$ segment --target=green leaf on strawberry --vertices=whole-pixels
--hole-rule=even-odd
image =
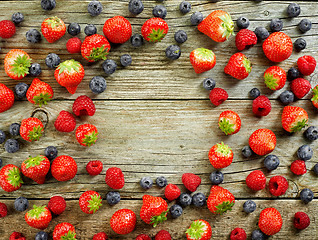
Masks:
[[[18,55],[14,62],[11,66],[12,66],[11,72],[12,72],[18,76],[19,77],[23,77],[27,74],[29,73],[29,68],[31,65],[31,59],[26,55]]]
[[[28,168],[37,166],[41,164],[41,162],[45,160],[44,156],[40,155],[39,155],[35,157],[31,157],[31,155],[27,160],[26,159],[24,163],[26,164],[26,168],[28,169]]]
[[[308,120],[309,119],[304,119],[302,120],[297,122],[295,126],[295,123],[294,126],[291,127],[291,132],[298,132],[309,124],[307,124]]]
[[[164,30],[165,29],[161,29],[160,28],[156,29],[152,29],[152,32],[148,35],[149,41],[150,42],[159,42],[164,38],[166,34]]]
[[[187,229],[186,233],[190,235],[190,237],[196,239],[200,239],[201,237],[204,233],[205,224],[200,221],[193,221],[189,229]]]
[[[225,119],[224,119],[220,121],[219,122],[219,128],[227,135],[229,135],[235,131],[234,127],[235,125],[236,124],[231,124],[229,120]]]
[[[76,61],[73,59],[69,60],[67,60],[59,64],[58,68],[59,72],[59,74],[61,74],[65,71],[68,71],[70,73],[73,71],[78,72],[81,67],[80,63]]]
[[[243,64],[247,73],[250,73],[252,69],[250,60],[248,58],[244,57],[243,58]]]
[[[228,211],[231,211],[233,206],[234,206],[234,202],[232,202],[226,201],[216,206],[217,211],[216,209],[215,213],[219,214],[222,214]]]
[[[230,15],[228,14],[224,14],[226,15],[220,16],[218,17],[223,21],[221,25],[223,27],[224,31],[222,35],[223,38],[224,36],[227,40],[232,34],[234,35],[233,33],[234,29],[234,24],[232,20]]]
[[[92,213],[95,213],[102,205],[102,200],[100,196],[101,195],[91,195],[91,200],[88,200],[89,205],[88,206],[89,210],[94,212]]]
[[[90,54],[87,58],[89,59],[87,60],[95,61],[102,60],[106,60],[109,52],[109,49],[105,46],[104,45],[100,47],[95,47],[91,50]]]
[[[271,90],[275,90],[276,88],[279,84],[277,83],[278,79],[273,76],[272,74],[267,73],[264,75],[265,83],[269,89],[270,88]]]
[[[28,136],[30,141],[38,141],[42,135],[42,134],[44,128],[40,126],[37,126],[33,128],[34,129],[30,131]]]
[[[51,17],[45,20],[46,23],[53,29],[57,27],[62,25],[60,18],[59,18],[56,16],[52,17]]]
[[[219,143],[218,142],[216,152],[222,153],[224,156],[227,156],[229,153],[230,155],[231,149],[228,145],[223,144],[225,143],[223,142]]]
[[[97,139],[98,133],[94,131],[86,135],[85,136],[82,143],[86,145],[86,146],[90,146],[94,144],[95,144],[95,143]]]
[[[151,218],[151,222],[149,223],[153,224],[153,227],[156,227],[158,224],[163,222],[167,220],[167,212],[169,211],[165,211],[163,212],[159,215],[158,216],[154,216]]]
[[[34,96],[33,101],[36,103],[34,104],[38,104],[40,108],[43,105],[41,104],[47,105],[47,103],[51,100],[52,96],[51,94],[45,93],[46,94],[41,93],[37,96]]]
[[[33,209],[32,209],[29,211],[28,212],[29,217],[35,218],[38,219],[43,212],[46,211],[45,206],[41,206],[33,205]]]
[[[66,232],[68,233],[66,234],[62,236],[61,235],[61,240],[76,240],[76,233],[72,231],[68,231],[70,232]]]
[[[23,182],[19,168],[16,167],[9,170],[7,181],[14,187],[20,187]]]

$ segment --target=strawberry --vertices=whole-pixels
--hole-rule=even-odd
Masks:
[[[45,206],[39,206],[33,205],[33,209],[29,210],[25,215],[25,220],[29,226],[30,226],[34,228],[43,230],[43,229],[47,228],[51,220],[52,220],[52,216],[50,210]]]
[[[253,170],[246,178],[246,183],[249,188],[254,191],[258,191],[264,189],[266,185],[266,178],[263,172],[259,170]]]
[[[20,136],[25,140],[30,142],[37,141],[39,140],[42,135],[44,128],[43,124],[40,119],[33,117],[29,117],[31,118],[23,119],[20,126]]]
[[[26,76],[29,72],[29,68],[31,65],[31,61],[30,57],[25,51],[17,49],[11,49],[6,55],[4,61],[4,66],[6,74],[11,78],[17,80],[19,80]]]
[[[199,74],[210,70],[215,66],[216,62],[215,54],[214,54],[212,50],[207,49],[203,48],[197,48],[190,53],[190,61],[196,73]]]
[[[124,174],[122,172],[120,168],[114,167],[110,167],[112,168],[107,169],[105,179],[106,184],[110,187],[114,189],[120,189],[124,187],[125,182],[124,178]]]
[[[92,240],[108,240],[108,237],[106,233],[104,232],[101,232],[97,233],[94,235]]]
[[[43,184],[46,176],[49,171],[50,167],[50,162],[47,157],[46,157],[42,155],[39,155],[35,157],[30,157],[28,158],[22,163],[21,168],[22,172],[25,176],[30,178],[39,184]]]
[[[103,27],[103,32],[105,36],[110,42],[115,43],[120,43],[120,44],[124,43],[129,40],[132,34],[132,27],[129,21],[125,18],[121,16],[116,16],[107,20],[106,21]]]
[[[250,61],[244,54],[240,53],[236,53],[230,57],[229,61],[225,67],[224,70],[225,73],[230,75],[235,78],[239,80],[243,80],[244,79],[248,76],[252,69],[251,63]]]
[[[53,231],[53,240],[76,240],[76,238],[75,227],[71,224],[67,222],[63,222],[57,225],[56,225]]]
[[[110,225],[113,231],[117,233],[122,235],[127,234],[131,232],[135,229],[137,219],[136,215],[132,210],[128,209],[120,209],[113,214],[110,220]]]
[[[221,187],[217,185],[213,185],[210,191],[210,194],[208,198],[207,203],[208,208],[212,213],[217,214],[222,214],[229,210],[231,210],[235,203],[235,199],[232,193],[222,187]]]
[[[312,89],[313,95],[311,99],[312,104],[318,109],[318,85],[317,85]]]
[[[261,231],[267,235],[273,235],[279,232],[281,229],[283,222],[280,212],[277,209],[273,208],[265,208],[265,209],[261,211],[258,224]]]
[[[187,229],[186,234],[187,240],[210,240],[212,236],[212,229],[210,225],[207,221],[200,219],[192,222],[189,228]]]
[[[79,205],[82,211],[87,214],[92,214],[96,212],[102,205],[102,200],[100,194],[95,191],[86,191],[80,196],[79,201]]]
[[[101,60],[106,60],[108,54],[111,47],[107,39],[103,36],[98,34],[93,34],[95,35],[88,36],[85,38],[81,46],[81,53],[84,58],[89,62],[93,62]]]
[[[1,83],[0,84],[0,113],[4,112],[8,110],[13,106],[14,102],[14,94],[12,90],[10,89],[5,85]]]
[[[275,149],[276,145],[276,137],[274,133],[271,130],[267,129],[258,129],[252,133],[249,139],[249,145],[250,147],[256,154],[261,155],[265,155],[271,152]]]
[[[285,106],[283,110],[282,117],[281,119],[283,128],[288,132],[297,132],[307,126],[308,119],[308,115],[306,111],[303,108],[295,106]]]
[[[4,20],[0,21],[0,37],[5,39],[10,38],[15,34],[16,30],[16,28],[13,22],[8,20]]]
[[[311,87],[311,85],[309,81],[303,78],[297,78],[293,80],[292,79],[291,86],[291,90],[298,99],[302,98],[310,91]]]
[[[201,183],[201,178],[198,176],[192,173],[184,173],[182,176],[182,182],[187,189],[191,192],[195,192],[197,188],[198,188]]]
[[[44,20],[41,25],[41,31],[43,35],[49,43],[52,43],[60,39],[64,35],[66,31],[66,27],[63,21],[59,18],[55,16],[56,17],[50,17]]]
[[[50,101],[53,97],[54,94],[53,91],[52,87],[48,84],[44,82],[37,78],[34,78],[30,86],[27,91],[26,96],[29,102],[30,102],[33,104],[38,104],[41,108],[42,104],[46,105],[48,101]]]
[[[59,114],[57,118],[54,123],[54,126],[57,131],[64,132],[71,132],[75,129],[76,125],[76,120],[74,116],[70,113],[66,111],[62,110]]]
[[[272,66],[267,69],[264,74],[264,81],[267,87],[272,90],[278,90],[284,87],[284,86],[286,82],[286,77],[287,79],[286,72],[280,67],[276,66]]]
[[[198,26],[198,30],[206,35],[216,42],[223,42],[227,40],[233,33],[234,29],[234,24],[229,13],[226,12],[221,10],[216,10],[209,14]]]
[[[142,36],[143,36],[146,41],[153,42],[159,42],[165,37],[168,32],[169,28],[167,23],[166,22],[166,21],[161,18],[150,18],[144,23],[141,29]]]
[[[67,60],[59,64],[54,73],[54,76],[57,82],[62,86],[66,87],[69,93],[74,94],[76,91],[78,86],[81,82],[84,77],[85,73],[83,66],[78,62],[72,59],[71,60]]]
[[[156,197],[148,195],[144,195],[143,198],[143,204],[140,211],[140,216],[141,218],[145,223],[153,225],[153,227],[155,227],[160,223],[166,220],[167,220],[166,214],[167,216],[168,205],[164,199],[160,197]]]
[[[7,192],[12,192],[18,190],[21,186],[23,182],[20,169],[16,166],[12,164],[8,164],[8,165],[3,166],[0,171],[0,185],[3,190]]]
[[[210,162],[214,168],[218,169],[227,167],[232,163],[233,159],[233,152],[231,148],[227,145],[226,145],[222,142],[217,144],[216,144],[210,149],[208,157],[209,157]]]
[[[77,128],[75,133],[77,141],[83,146],[87,146],[89,147],[94,144],[97,140],[98,132],[97,128],[94,125],[90,124],[83,124],[78,127]]]
[[[72,157],[65,155],[61,155],[54,159],[51,166],[51,173],[54,178],[58,181],[66,181],[70,180],[74,178],[77,172],[77,165],[75,161]]]
[[[219,128],[227,135],[231,135],[236,133],[239,132],[239,131],[241,127],[241,120],[238,114],[235,112],[231,110],[226,110],[228,111],[224,111],[220,114],[218,122]]]
[[[165,189],[165,190],[164,194],[167,199],[167,200],[172,201],[176,199],[180,196],[181,192],[181,191],[177,185],[173,184],[168,184]]]
[[[291,38],[286,34],[282,32],[274,32],[264,41],[262,46],[264,53],[268,59],[272,61],[273,62],[281,62],[287,59],[291,56],[293,49],[293,44]]]

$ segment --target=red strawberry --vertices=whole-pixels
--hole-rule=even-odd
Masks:
[[[241,127],[241,120],[238,114],[235,112],[231,110],[226,110],[228,111],[224,111],[220,114],[218,122],[219,128],[227,135],[231,135],[236,133],[239,132],[239,131]]]
[[[79,205],[82,211],[87,214],[92,214],[96,212],[102,205],[102,199],[100,195],[100,194],[95,191],[86,191],[80,196],[79,201]]]
[[[286,82],[286,72],[280,67],[276,66],[272,66],[267,69],[264,74],[264,81],[267,87],[272,90],[278,90],[284,87],[284,86]]]
[[[215,105],[216,106],[218,106],[228,99],[228,94],[224,89],[220,88],[216,88],[212,89],[209,95],[209,96],[211,103]]]
[[[261,95],[259,96],[253,100],[252,109],[254,114],[259,117],[266,116],[270,113],[271,109],[271,103],[269,99],[265,95]]]
[[[108,169],[107,168],[105,179],[106,184],[110,187],[114,189],[119,189],[123,188],[125,183],[124,179],[124,175],[121,170],[121,169],[116,167],[112,167]]]
[[[44,128],[43,124],[38,118],[30,117],[31,118],[23,119],[20,126],[20,136],[25,140],[30,142],[37,141],[39,140],[42,135]]]
[[[124,43],[129,40],[132,34],[132,27],[129,21],[125,18],[121,16],[116,16],[107,20],[106,21],[103,27],[103,32],[105,36],[110,42],[115,43],[120,43],[120,44]]]
[[[283,110],[282,117],[281,119],[283,128],[288,132],[297,132],[304,128],[306,126],[307,126],[308,119],[308,115],[306,111],[303,108],[294,106],[285,106]]]
[[[153,240],[172,240],[171,236],[169,232],[165,230],[161,230],[155,235],[155,239]]]
[[[298,68],[301,73],[306,76],[311,75],[314,71],[316,67],[316,63],[317,65],[315,58],[309,55],[306,55],[299,58],[298,57],[297,64]]]
[[[150,18],[144,23],[141,29],[142,36],[143,36],[146,41],[153,42],[159,42],[165,37],[168,32],[169,28],[167,23],[161,18]]]
[[[10,89],[5,85],[1,83],[0,84],[0,113],[4,112],[8,110],[13,106],[14,102],[14,94],[12,90]]]
[[[75,129],[76,125],[76,120],[74,116],[70,113],[66,111],[62,110],[59,114],[57,118],[54,123],[54,125],[57,131],[64,132],[71,132]]]
[[[50,17],[44,20],[41,25],[41,30],[43,35],[49,43],[52,43],[60,39],[64,35],[66,31],[66,27],[63,21],[59,18],[55,16],[56,17]]]
[[[88,164],[86,166],[86,171],[87,171],[89,175],[94,176],[99,175],[101,172],[103,168],[103,165],[101,161],[97,160],[96,161],[92,161],[88,162]]]
[[[266,184],[266,178],[263,172],[259,170],[254,170],[256,171],[252,171],[246,178],[246,183],[248,187],[254,191],[258,191],[264,189]]]
[[[222,142],[217,144],[216,144],[210,149],[208,157],[209,157],[210,162],[215,169],[218,169],[227,167],[232,163],[233,159],[233,152],[231,148],[227,145],[226,145]]]
[[[48,84],[44,82],[37,78],[34,78],[30,86],[27,91],[26,96],[29,102],[33,103],[31,104],[36,104],[40,106],[41,108],[42,104],[46,105],[48,101],[50,101],[53,97],[54,94],[53,91],[52,87]]]
[[[291,89],[293,93],[294,93],[297,98],[302,98],[310,91],[311,87],[311,85],[309,81],[303,78],[296,78],[298,79],[294,79],[291,83]]]
[[[4,66],[6,74],[11,78],[17,80],[19,80],[26,76],[29,72],[29,68],[31,65],[31,60],[29,56],[25,51],[18,49],[11,49],[6,55],[4,61]]]
[[[281,62],[289,58],[292,53],[293,49],[293,44],[291,38],[286,34],[282,32],[274,32],[264,41],[262,46],[263,48],[264,53],[268,59],[272,61],[273,62]]]
[[[318,85],[317,85],[312,89],[313,95],[311,99],[312,104],[318,109]]]
[[[51,166],[51,172],[53,177],[58,181],[66,181],[70,180],[74,178],[77,172],[77,165],[75,161],[72,157],[65,155],[61,155],[54,159]]]
[[[221,10],[216,10],[209,14],[198,26],[198,30],[206,35],[216,42],[223,42],[227,40],[233,33],[234,29],[234,24],[229,13],[226,12]]]
[[[275,149],[276,145],[276,137],[274,133],[271,130],[267,129],[258,129],[252,133],[249,139],[249,145],[254,152],[259,155],[265,155],[271,152]]]
[[[95,106],[93,102],[89,97],[85,95],[82,95],[78,97],[77,98],[74,102],[72,108],[73,112],[76,116],[80,116],[87,115],[92,116],[94,115],[96,110]]]
[[[93,62],[101,60],[106,60],[108,54],[111,47],[107,39],[103,36],[98,34],[93,34],[95,35],[88,36],[85,38],[81,46],[81,53],[84,58],[90,62]]]
[[[187,240],[210,240],[212,236],[212,229],[210,225],[207,221],[200,219],[192,222],[189,228],[187,229],[186,234]]]
[[[241,228],[236,228],[231,232],[230,239],[231,240],[246,240],[247,238],[247,236],[245,230]]]
[[[192,173],[184,173],[182,176],[182,182],[187,189],[191,192],[195,192],[197,188],[198,188],[201,183],[201,178],[198,176]]]
[[[196,73],[199,74],[210,70],[215,66],[216,62],[215,53],[214,55],[213,51],[205,48],[197,48],[190,53],[190,61]]]
[[[87,146],[89,147],[94,144],[97,140],[98,132],[97,128],[94,125],[90,124],[82,124],[84,125],[81,125],[76,129],[76,133],[75,133],[77,141],[83,146]]]
[[[257,38],[256,34],[252,31],[248,29],[241,29],[237,34],[235,38],[235,43],[238,50],[241,51],[245,49],[247,49],[251,47],[257,43]]]
[[[308,215],[306,213],[302,212],[297,212],[296,214],[295,212],[293,223],[295,228],[301,230],[306,229],[310,224],[310,219]]]
[[[181,191],[177,185],[173,184],[168,184],[165,189],[165,190],[164,194],[166,198],[170,201],[172,201],[176,199],[180,196],[181,192]]]
[[[25,215],[25,220],[29,226],[33,227],[34,228],[43,230],[43,229],[47,228],[49,224],[52,219],[52,216],[50,210],[45,206],[39,206],[33,205],[33,209],[29,210]]]
[[[4,20],[0,21],[0,37],[5,39],[10,38],[15,34],[16,30],[16,28],[13,22],[8,20]]]
[[[137,220],[136,215],[132,210],[128,209],[120,209],[113,214],[110,220],[110,225],[113,231],[117,233],[122,235],[127,234],[131,232],[135,229],[136,223]]]
[[[26,239],[22,233],[16,232],[14,232],[10,235],[9,240],[26,240]]]
[[[224,69],[224,72],[239,80],[243,80],[244,79],[248,76],[252,69],[252,67],[250,61],[244,54],[240,53],[235,53],[237,54],[232,55]]]
[[[107,234],[104,232],[100,232],[94,235],[92,240],[107,240],[108,238]]]
[[[21,166],[22,173],[27,177],[31,178],[33,180],[39,184],[43,184],[45,180],[45,178],[50,169],[50,162],[47,157],[46,157],[42,155],[39,155],[35,157],[30,157],[23,162]]]
[[[65,211],[66,207],[66,202],[64,198],[60,196],[54,196],[52,197],[51,197],[48,203],[48,207],[50,211],[54,214],[59,215],[63,213]]]
[[[289,185],[288,182],[285,177],[281,176],[274,176],[272,177],[271,177],[269,182],[268,185],[270,193],[275,196],[280,196],[285,194],[287,190]]]
[[[301,160],[296,160],[292,162],[291,167],[291,171],[296,175],[304,175],[307,171],[305,161]]]
[[[149,195],[145,195],[141,198],[143,198],[143,204],[140,211],[140,217],[145,223],[153,225],[155,227],[160,223],[166,220],[167,220],[166,214],[167,216],[168,205],[164,199],[160,197],[154,197]]]
[[[7,205],[4,203],[0,202],[0,218],[2,218],[6,216],[7,214],[8,208],[7,210]]]
[[[81,52],[81,48],[82,42],[78,37],[74,37],[74,38],[69,39],[66,44],[67,51],[72,54],[79,53]]]
[[[57,225],[56,225],[53,231],[53,240],[76,240],[76,238],[75,227],[71,224],[67,222],[63,222]]]
[[[8,165],[3,166],[0,171],[0,185],[3,190],[7,192],[12,192],[17,190],[21,187],[22,183],[23,183],[20,169],[16,166],[12,164],[8,164]]]
[[[213,185],[210,191],[210,194],[208,198],[207,203],[208,208],[212,213],[217,214],[222,214],[229,210],[231,210],[235,203],[235,199],[233,194],[226,189],[223,188],[217,185]]]
[[[81,82],[84,77],[85,73],[83,66],[78,62],[72,59],[73,60],[67,60],[59,64],[54,73],[54,76],[57,82],[62,86],[66,87],[69,93],[74,94],[76,91],[78,86]]]
[[[261,211],[258,224],[261,231],[267,235],[273,235],[279,232],[281,229],[283,222],[281,215],[277,209],[273,208],[267,208]]]

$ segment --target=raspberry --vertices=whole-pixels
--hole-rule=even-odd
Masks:
[[[218,106],[224,102],[224,101],[228,99],[228,95],[226,91],[224,89],[220,88],[215,88],[212,90],[211,91],[209,96],[212,103],[213,104],[216,106]]]
[[[158,232],[155,236],[155,240],[170,240],[172,239],[170,234],[169,232],[165,230],[162,230]]]
[[[124,179],[124,175],[121,170],[122,169],[115,167],[111,167],[113,168],[109,168],[106,172],[105,181],[108,186],[114,189],[119,189],[123,188],[123,187],[125,183]]]
[[[314,57],[307,55],[300,57],[297,61],[297,65],[299,70],[303,75],[307,76],[313,73],[316,67],[316,61]]]
[[[7,207],[5,203],[1,203],[0,201],[0,218],[2,218],[6,216],[7,214]]]
[[[10,235],[9,240],[26,240],[26,239],[22,233],[16,232],[14,232]]]
[[[0,37],[3,38],[9,38],[13,36],[15,34],[16,30],[15,26],[13,22],[8,20],[3,20],[1,21],[0,22]]]
[[[137,236],[135,240],[151,240],[151,239],[148,235],[144,234],[141,234]]]
[[[269,190],[272,195],[276,196],[280,196],[286,193],[287,190],[289,185],[288,182],[285,177],[281,176],[275,176],[271,178],[269,182]]]
[[[201,178],[198,176],[192,173],[184,173],[182,176],[182,181],[184,185],[189,191],[194,192],[195,192],[197,188],[201,183]]]
[[[294,79],[291,83],[291,90],[297,98],[302,98],[310,91],[311,87],[311,85],[309,81],[305,79],[301,78],[296,78],[298,79]]]
[[[62,214],[65,210],[66,206],[66,202],[64,198],[60,196],[53,196],[49,201],[48,206],[49,210],[53,213],[57,215],[58,215]]]
[[[96,110],[95,106],[93,102],[89,97],[85,95],[81,95],[74,101],[72,109],[74,113],[76,116],[80,116],[87,115],[92,116],[94,115]]]
[[[263,172],[259,170],[256,170],[252,172],[246,177],[246,183],[249,188],[255,191],[261,190],[265,188],[266,182],[266,178]]]
[[[100,174],[103,168],[103,165],[101,161],[97,160],[96,161],[92,161],[88,162],[88,164],[86,166],[86,171],[87,171],[89,175],[94,176]]]
[[[247,49],[251,47],[257,43],[257,38],[256,34],[252,31],[247,29],[241,29],[237,34],[235,38],[235,43],[238,50],[241,51],[245,49]]]
[[[164,193],[166,198],[170,201],[172,201],[176,199],[180,196],[181,192],[181,191],[177,185],[172,184],[168,184],[165,189],[165,192]]]
[[[67,43],[66,44],[67,51],[72,54],[76,53],[80,53],[81,51],[81,45],[82,43],[80,39],[76,37],[69,39]]]
[[[306,213],[302,212],[297,212],[296,214],[295,212],[294,218],[294,222],[293,220],[294,226],[294,227],[300,230],[302,230],[306,228],[310,225],[310,219],[308,215]]]
[[[270,113],[271,109],[271,103],[269,99],[264,95],[262,95],[253,100],[253,106],[252,104],[253,112],[256,116],[266,116]]]
[[[92,240],[107,240],[108,238],[107,234],[104,232],[100,232],[94,235]]]
[[[233,240],[246,240],[247,238],[247,236],[245,230],[241,228],[236,228],[231,232],[230,239]]]
[[[59,114],[57,118],[54,123],[54,125],[57,131],[64,132],[70,132],[74,130],[76,126],[76,120],[74,116],[70,113],[66,111],[62,110]]]
[[[293,173],[297,175],[302,175],[306,173],[307,171],[305,161],[301,160],[294,160],[296,161],[292,162],[291,167],[292,168],[290,168]]]

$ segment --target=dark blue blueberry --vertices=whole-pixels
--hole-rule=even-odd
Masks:
[[[191,3],[190,3],[186,1],[182,1],[179,6],[179,9],[181,13],[185,14],[191,11]]]
[[[177,218],[181,216],[183,212],[183,210],[181,206],[177,204],[175,204],[171,206],[169,210],[170,214],[171,214],[172,218]]]
[[[243,29],[245,29],[249,27],[250,23],[248,18],[246,17],[239,17],[236,22],[236,23],[238,27],[238,28]]]
[[[24,197],[17,197],[19,198],[15,199],[14,206],[16,210],[22,212],[29,208],[29,204],[28,200]]]
[[[166,7],[165,7],[162,5],[158,5],[154,7],[152,12],[155,18],[156,17],[164,19],[165,18],[167,14],[167,10]]]
[[[166,185],[167,187],[167,180],[164,176],[160,176],[156,178],[156,185],[161,188],[165,187]]]
[[[8,139],[5,143],[4,145],[5,149],[8,153],[14,153],[18,151],[19,149],[19,144],[17,140],[15,139]]]
[[[207,89],[205,90],[210,90],[214,89],[216,84],[215,80],[214,80],[210,78],[207,78],[203,80],[203,88]]]
[[[23,20],[24,22],[24,15],[21,13],[19,12],[15,12],[17,13],[13,13],[12,18],[12,22],[15,22],[13,23],[18,24],[22,22]]]
[[[48,234],[45,232],[41,231],[37,233],[35,237],[35,240],[48,240]]]
[[[144,6],[141,0],[130,0],[129,2],[128,9],[132,14],[137,15],[141,13],[144,9]]]
[[[206,205],[206,196],[202,193],[195,193],[192,197],[192,202],[194,206],[199,207],[204,207],[202,206]]]
[[[259,42],[260,42],[268,38],[270,34],[269,33],[267,29],[263,27],[257,27],[254,31],[254,32],[256,35]]]
[[[293,92],[289,91],[290,90],[286,90],[282,92],[279,97],[280,101],[285,105],[289,104],[290,103],[294,102],[295,97]]]
[[[106,80],[101,76],[94,76],[91,80],[89,84],[89,87],[93,93],[98,94],[99,94],[105,91],[107,87]]]
[[[298,25],[299,30],[303,33],[307,32],[308,31],[312,28],[312,22],[308,19],[302,19]]]
[[[139,47],[143,45],[144,41],[143,37],[141,37],[143,36],[139,34],[135,34],[131,36],[130,41],[131,45],[134,47]]]
[[[187,34],[186,32],[182,30],[177,30],[179,31],[175,32],[174,37],[175,41],[180,44],[181,44],[187,41]]]
[[[35,77],[40,75],[42,71],[41,68],[41,67],[39,63],[32,63],[29,69],[29,72],[31,76]]]
[[[313,168],[314,173],[318,176],[318,163],[316,163]],[[0,167],[1,169],[1,165]]]
[[[57,54],[53,53],[49,53],[46,58],[45,61],[46,65],[50,68],[55,68],[59,65],[61,60],[60,61],[60,57]]]
[[[282,20],[281,20],[277,18],[276,19],[272,19],[270,23],[270,28],[272,32],[277,32],[281,31],[283,27],[283,23]]]
[[[267,155],[264,160],[264,164],[266,168],[270,171],[277,169],[278,165],[279,167],[280,162],[279,158],[275,155]]]
[[[318,139],[318,128],[315,126],[310,126],[304,133],[305,136],[308,140],[313,141]]]
[[[26,83],[17,83],[19,84],[15,85],[15,91],[16,95],[18,98],[22,98],[26,97],[26,93],[29,87]]]
[[[297,78],[299,78],[300,74],[299,70],[297,68],[293,67],[289,69],[287,75],[287,79],[291,81]]]
[[[211,173],[209,178],[213,185],[218,185],[222,183],[224,179],[224,176],[222,172],[219,171],[215,171]]]
[[[140,181],[140,186],[144,189],[150,189],[153,185],[153,180],[149,177],[143,177]]]
[[[70,35],[74,36],[78,35],[81,31],[81,28],[79,24],[74,22],[70,24],[69,23],[67,30]]]
[[[95,25],[93,24],[88,24],[84,29],[84,33],[88,36],[89,36],[93,35],[97,33],[97,29]]]
[[[12,136],[19,136],[20,134],[20,124],[18,123],[12,123],[9,128],[9,131]]]
[[[106,59],[102,64],[102,67],[104,71],[107,75],[111,75],[112,74],[116,71],[117,67],[117,65],[115,61],[110,59]]]
[[[5,140],[6,139],[6,135],[4,131],[0,130],[0,144],[2,144]]]
[[[254,230],[252,233],[251,240],[265,240],[266,238],[266,236],[261,230],[257,229],[258,230]]]
[[[88,5],[87,9],[91,16],[96,16],[100,15],[103,9],[103,8],[102,4],[98,1],[94,0],[95,1],[91,1]]]
[[[297,52],[299,52],[305,49],[307,45],[306,40],[302,38],[298,38],[294,43],[294,47]]]
[[[260,90],[258,88],[255,88],[251,89],[249,93],[250,97],[254,99],[258,97],[259,95],[260,97]]]
[[[165,51],[166,57],[172,60],[174,60],[178,59],[181,55],[181,48],[179,46],[175,45],[171,45],[167,47]]]
[[[192,14],[190,18],[190,21],[192,25],[199,25],[203,20],[203,14],[200,12],[196,12]]]
[[[26,32],[26,38],[28,42],[32,43],[36,43],[40,42],[42,37],[41,38],[41,34],[38,30],[34,29],[30,29],[30,30]]]
[[[2,167],[3,162],[1,158],[0,159],[0,170]]]
[[[58,154],[58,151],[56,147],[54,146],[48,146],[44,151],[45,156],[51,161],[52,160],[56,158]]]
[[[297,151],[297,155],[300,160],[302,160],[306,161],[311,159],[313,155],[313,151],[310,147],[309,145],[302,145]]]
[[[187,206],[191,205],[192,201],[192,198],[190,194],[186,193],[182,193],[179,197],[178,200],[179,204],[183,207],[187,207]]]
[[[120,62],[123,67],[127,67],[127,66],[131,65],[132,61],[132,57],[128,54],[123,54],[120,58]]]
[[[247,213],[251,213],[255,211],[256,209],[256,204],[255,202],[251,200],[248,200],[244,202],[243,206],[243,210]]]
[[[300,198],[304,203],[308,203],[312,201],[314,197],[314,195],[312,191],[310,189],[307,188],[303,189],[300,193]]]
[[[242,149],[242,155],[247,158],[252,156],[253,152],[251,148],[248,146],[244,146]]]
[[[287,15],[290,17],[295,17],[299,16],[299,15],[301,11],[300,6],[296,3],[290,3],[287,8]]]
[[[53,10],[56,6],[56,1],[54,0],[41,0],[41,5],[42,9],[47,10]]]
[[[119,203],[121,199],[120,194],[119,192],[117,192],[111,191],[107,193],[106,198],[107,201],[109,205],[114,205]]]

